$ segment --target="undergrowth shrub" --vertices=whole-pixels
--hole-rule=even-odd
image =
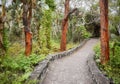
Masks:
[[[15,56],[19,54],[23,51],[25,50],[23,48],[24,46],[17,42],[12,44],[11,43],[10,48],[9,46],[6,54],[10,56]]]
[[[91,37],[91,33],[87,31],[85,27],[83,26],[85,25],[80,25],[82,26],[77,27],[74,33],[73,38],[73,42],[79,42],[83,40],[84,39]]]
[[[26,82],[25,83],[26,78],[27,80],[28,78],[31,73],[31,72],[36,64],[41,61],[45,59],[45,55],[41,55],[43,54],[39,55],[33,54],[28,57],[27,57],[22,54],[20,54],[20,55],[16,57],[12,56],[5,56],[5,57],[1,59],[0,66],[1,66],[0,69],[0,84],[9,84],[7,83],[12,84],[31,84],[27,82],[29,82],[30,81]],[[30,83],[32,84],[34,84],[34,83]]]
[[[100,61],[98,61],[96,60],[100,60],[100,44],[98,44],[94,47],[95,55],[95,59],[99,67],[102,71],[103,72],[108,75],[109,78],[112,78],[114,83],[116,84],[120,84],[120,46],[119,45],[113,46],[113,42],[110,42],[110,61],[105,65],[101,65]]]

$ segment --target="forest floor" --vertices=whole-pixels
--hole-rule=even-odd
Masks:
[[[49,65],[51,66],[49,66],[47,75],[44,81],[43,80],[43,84],[96,84],[96,82],[92,79],[92,75],[90,71],[89,72],[89,67],[87,63],[89,57],[90,59],[90,56],[93,57],[89,54],[94,54],[93,48],[98,41],[98,39],[92,39],[90,40],[80,49],[74,53],[70,56],[65,57],[61,59],[56,60]]]

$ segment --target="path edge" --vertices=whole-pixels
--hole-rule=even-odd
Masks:
[[[31,80],[32,82],[32,80],[37,82],[37,84],[42,84],[43,81],[46,76],[46,75],[48,71],[48,67],[51,62],[57,59],[63,58],[64,57],[69,56],[76,51],[84,46],[88,40],[91,40],[89,39],[85,39],[85,40],[81,42],[78,46],[69,50],[61,52],[54,54],[48,55],[46,59],[41,62],[38,63],[38,64],[33,71],[29,77],[28,80]]]
[[[110,82],[109,78],[106,77],[99,69],[94,59],[95,53],[93,54],[91,54],[88,59],[87,64],[88,62],[89,71],[91,72],[93,80],[94,82],[95,80],[96,84],[110,84]]]

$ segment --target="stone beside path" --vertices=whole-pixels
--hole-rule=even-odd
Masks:
[[[45,79],[42,84],[103,84],[101,83],[96,83],[95,79],[93,77],[93,72],[92,74],[90,70],[89,66],[90,67],[88,63],[88,59],[93,58],[94,53],[93,49],[94,45],[98,42],[98,39],[90,39],[82,48],[72,54],[71,56],[65,57],[61,59],[55,60],[54,62],[50,63],[49,67],[48,68],[48,72]],[[108,82],[107,84],[109,84]]]

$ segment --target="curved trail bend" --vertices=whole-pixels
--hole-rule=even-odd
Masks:
[[[44,81],[43,80],[43,84],[95,84],[97,83],[93,80],[91,72],[89,70],[89,66],[87,65],[87,61],[90,56],[93,57],[90,55],[94,54],[93,49],[94,45],[100,40],[96,39],[89,39],[91,40],[87,41],[85,45],[77,51],[70,56],[65,57],[61,59],[56,60],[49,65],[51,66],[49,66],[47,75]]]

